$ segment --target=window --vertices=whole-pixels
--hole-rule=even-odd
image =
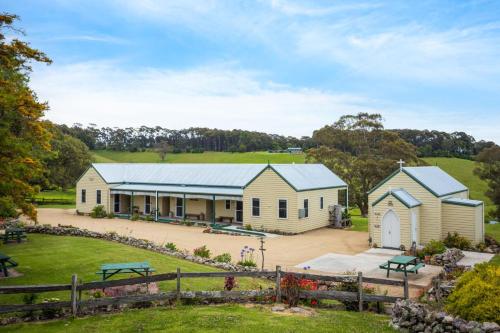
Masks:
[[[114,211],[115,213],[119,213],[120,211],[120,194],[114,194]]]
[[[147,214],[151,213],[151,197],[149,196],[145,196],[145,205],[144,210],[145,214]]]
[[[287,200],[285,199],[279,199],[278,202],[278,217],[284,219],[288,218],[287,217]]]
[[[183,200],[183,198],[176,198],[176,216],[179,217],[183,217],[184,213]]]
[[[304,217],[306,218],[308,217],[309,203],[308,199],[304,199],[303,206],[304,204]]]
[[[252,216],[257,217],[261,216],[260,215],[260,199],[258,198],[252,198]]]
[[[324,198],[322,197],[320,197],[320,209],[323,209],[324,207]]]
[[[226,210],[230,210],[231,208],[231,200],[225,200],[225,208]]]
[[[81,191],[81,201],[82,203],[86,203],[86,191],[87,190],[83,189]]]
[[[96,202],[97,204],[101,204],[101,190],[96,190]]]

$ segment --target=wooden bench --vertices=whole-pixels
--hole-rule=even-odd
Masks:
[[[135,273],[142,276],[148,276],[155,271],[149,264],[148,262],[132,262],[128,263],[119,263],[105,264],[101,265],[101,270],[95,274],[102,275],[103,281],[117,274]]]
[[[189,213],[185,214],[185,216],[187,219],[196,220],[203,220],[202,215],[200,214]]]
[[[219,219],[219,222],[226,222],[233,223],[234,217],[228,216],[221,216],[217,219]]]
[[[2,253],[0,253],[0,264],[4,277],[8,277],[8,268],[10,268],[18,266],[18,263],[11,259],[11,257],[6,255]]]

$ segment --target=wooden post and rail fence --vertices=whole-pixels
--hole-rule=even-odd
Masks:
[[[0,286],[0,294],[37,293],[60,291],[70,291],[70,301],[51,302],[32,304],[0,304],[0,313],[8,313],[63,308],[70,308],[73,315],[77,315],[80,308],[92,308],[111,305],[129,304],[141,302],[193,299],[242,300],[260,297],[271,297],[275,296],[278,303],[282,301],[281,278],[284,274],[293,274],[298,278],[336,282],[357,282],[358,292],[330,290],[300,290],[300,299],[314,299],[318,300],[325,299],[359,302],[359,310],[363,311],[363,302],[382,302],[393,303],[402,297],[367,294],[363,294],[363,283],[367,283],[403,287],[404,298],[408,299],[408,281],[406,276],[403,281],[375,278],[363,277],[361,272],[356,276],[336,275],[321,275],[281,271],[281,267],[277,266],[275,271],[217,272],[181,272],[179,267],[175,273],[166,273],[141,277],[128,278],[124,279],[83,283],[79,281],[76,274],[72,275],[70,284],[28,285]],[[181,291],[181,278],[191,278],[230,277],[247,277],[275,279],[275,288],[266,290],[224,291]],[[136,295],[113,297],[106,297],[82,300],[82,291],[112,287],[158,282],[176,279],[176,290],[172,292],[161,292],[156,294]]]

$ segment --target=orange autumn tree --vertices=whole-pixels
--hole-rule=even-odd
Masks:
[[[39,102],[35,93],[28,87],[29,77],[32,69],[30,63],[34,61],[48,64],[52,61],[41,51],[31,48],[28,43],[19,40],[10,36],[6,38],[6,33],[13,34],[24,34],[20,30],[13,27],[13,22],[19,17],[6,13],[0,13],[0,218],[12,217],[16,216],[21,212],[36,221],[36,211],[34,206],[25,200],[38,192],[38,187],[31,185],[32,181],[43,176],[42,162],[41,158],[50,151],[50,140],[49,123],[41,120],[48,107],[46,103]]]

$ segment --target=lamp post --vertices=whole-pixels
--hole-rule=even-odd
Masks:
[[[264,261],[265,263],[264,256],[264,251],[266,251],[266,249],[264,247],[264,242],[265,244],[264,237],[260,237],[259,240],[260,238],[260,246],[259,250],[261,251],[262,260],[261,269],[263,272],[264,268]]]

